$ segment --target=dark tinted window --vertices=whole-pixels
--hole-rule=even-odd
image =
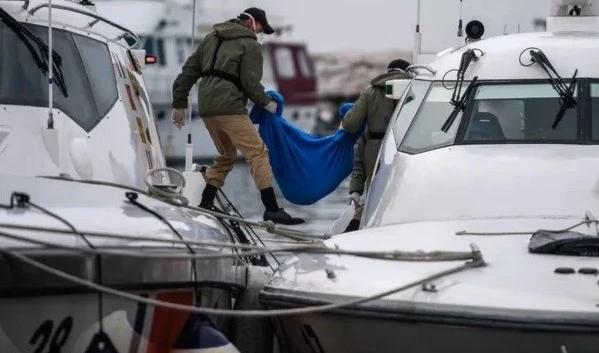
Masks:
[[[164,46],[164,40],[161,38],[158,39],[157,40],[156,39],[158,64],[162,66],[166,66],[166,56]]]
[[[591,83],[591,97],[592,111],[591,126],[592,130],[591,135],[593,140],[599,140],[599,84],[595,83]]]
[[[87,132],[97,125],[104,115],[99,112],[97,102],[103,107],[109,106],[108,100],[109,94],[101,94],[111,89],[115,89],[114,74],[106,45],[96,42],[104,47],[105,53],[99,53],[97,46],[96,51],[88,52],[86,48],[80,54],[71,33],[60,30],[53,30],[53,40],[54,50],[62,57],[62,68],[67,90],[67,97],[55,84],[54,89],[54,107],[64,112]],[[48,107],[48,79],[37,66],[26,46],[13,32],[0,21],[0,103],[44,107]],[[47,27],[24,24],[27,28],[45,42],[47,41]],[[100,58],[93,58],[94,64],[100,67],[90,70],[91,82],[82,61],[81,57],[87,58],[98,54]],[[105,82],[109,82],[112,75],[112,88],[97,89],[98,96],[96,100],[90,82],[103,86]],[[98,76],[109,76],[98,82]],[[37,46],[33,45],[37,51]],[[108,64],[110,68],[107,72]]]
[[[577,108],[568,109],[554,130],[552,126],[560,109],[560,98],[550,84],[496,84],[479,86],[474,97],[474,108],[469,120],[465,135],[463,140],[470,143],[481,141],[489,143],[504,143],[508,141],[529,142],[556,141],[577,141],[578,135]]]
[[[144,48],[146,50],[146,54],[156,56],[155,49],[154,51],[154,46],[153,37],[142,37]]]
[[[106,115],[118,98],[118,93],[116,85],[116,80],[110,54],[106,45],[98,41],[79,35],[73,35],[73,38],[80,52],[89,80],[94,83],[91,86],[93,91],[96,104],[100,116]]]

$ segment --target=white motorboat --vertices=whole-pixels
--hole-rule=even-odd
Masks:
[[[229,334],[237,321],[197,314],[203,308],[232,309],[251,304],[243,297],[255,276],[267,271],[271,256],[242,254],[236,246],[241,243],[252,245],[257,241],[255,234],[244,227],[242,219],[224,220],[211,213],[193,208],[199,201],[203,178],[198,172],[175,173],[167,168],[142,72],[146,63],[145,49],[135,49],[140,40],[135,34],[97,14],[92,3],[61,0],[35,0],[15,1],[1,0],[0,5],[0,346],[3,353],[40,352],[160,352],[176,351],[195,352],[209,343],[225,352],[238,352],[214,329]],[[213,331],[201,331],[210,318],[214,323]],[[167,302],[184,306],[176,310],[165,308]],[[231,341],[240,338],[232,332]],[[202,336],[202,346],[195,345]]]
[[[367,197],[360,230],[335,236],[324,244],[351,250],[378,252],[394,249],[405,251],[384,260],[328,255],[297,255],[284,262],[260,294],[261,303],[270,309],[289,308],[309,309],[315,305],[350,301],[328,311],[278,317],[274,322],[285,352],[462,352],[509,353],[523,352],[594,353],[599,345],[599,304],[597,275],[599,271],[599,200],[599,70],[595,60],[599,52],[599,0],[552,0],[549,9],[546,32],[513,34],[474,41],[445,53],[427,66],[413,66],[414,79],[388,82],[388,98],[400,99],[387,131]]]

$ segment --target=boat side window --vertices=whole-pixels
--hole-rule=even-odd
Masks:
[[[597,141],[599,140],[599,83],[591,83],[591,90],[590,88],[591,96],[591,104],[592,108],[591,113],[591,139]]]
[[[262,52],[263,50],[263,73],[262,82],[267,86],[271,84],[274,80],[273,70],[271,56],[270,58],[269,52],[270,52],[267,47],[263,47]]]
[[[462,116],[462,112],[459,113],[450,128],[448,132],[443,132],[441,128],[455,107],[450,102],[453,91],[446,88],[440,83],[435,83],[431,88],[409,129],[399,148],[400,151],[413,154],[420,153],[451,145],[454,143],[456,135]],[[465,83],[462,92],[466,89],[467,83]],[[445,84],[450,85],[450,83]]]
[[[279,76],[284,79],[290,79],[296,77],[294,62],[291,49],[288,47],[276,47],[274,51],[275,62],[276,64],[276,69]]]
[[[48,107],[48,78],[38,68],[33,58],[27,48],[6,25],[0,21],[0,104],[8,104],[41,107]],[[62,91],[55,86],[53,90],[54,94],[54,107],[64,112],[88,133],[103,118],[99,115],[89,80],[81,58],[71,34],[65,31],[57,29],[53,31],[53,42],[54,50],[62,57],[62,69],[67,90],[67,97],[63,95]],[[47,31],[46,27],[28,24],[23,24],[43,41],[47,42]],[[111,65],[111,75],[114,75]]]
[[[166,66],[166,56],[165,51],[164,42],[163,38],[156,38],[152,36],[143,37],[144,47],[146,54],[155,56],[157,59],[157,64],[160,66]]]
[[[394,122],[392,129],[395,139],[396,146],[398,149],[409,127],[425,97],[428,90],[431,85],[430,81],[415,80],[409,88],[409,92],[404,101],[401,107],[397,117]]]
[[[307,55],[305,47],[301,47],[297,52],[299,66],[303,77],[308,78],[312,78],[313,74],[311,62],[309,56]]]
[[[469,144],[476,143],[494,143],[521,142],[528,143],[554,141],[576,141],[578,128],[576,108],[567,110],[556,128],[551,127],[560,108],[560,100],[558,95],[549,84],[490,84],[479,86],[474,96],[474,104],[464,136],[464,142]]]
[[[188,48],[187,42],[186,42],[185,38],[177,38],[176,41],[177,55],[179,64],[181,64],[185,62]]]
[[[140,37],[141,40],[142,38],[143,44],[143,48],[146,50],[146,54],[156,56],[156,54],[154,48],[154,38],[151,36],[147,36],[149,37]]]
[[[157,50],[158,64],[161,66],[166,66],[167,62],[166,61],[166,54],[164,44],[164,39],[162,38],[157,38],[156,41]]]
[[[101,117],[105,116],[114,105],[118,98],[118,93],[116,80],[109,50],[106,44],[90,38],[75,34],[73,34],[73,38],[79,50],[89,81],[93,83],[91,86],[94,96],[98,113]]]

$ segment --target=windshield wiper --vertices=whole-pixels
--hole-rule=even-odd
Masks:
[[[444,133],[448,132],[448,131],[455,120],[459,112],[464,110],[465,107],[468,102],[469,98],[474,87],[479,77],[475,76],[465,90],[459,101],[451,102],[455,107],[443,125],[441,129]]]
[[[37,65],[45,76],[49,71],[48,64],[48,47],[41,39],[31,32],[7,12],[4,9],[0,8],[0,20],[24,43]],[[67,89],[62,70],[62,57],[54,50],[52,51],[53,59],[53,65],[52,70],[55,82],[65,97],[68,97]],[[35,50],[30,40],[34,42],[38,46],[39,52]]]
[[[565,114],[566,110],[577,106],[577,102],[574,96],[574,91],[578,69],[575,70],[572,80],[569,86],[566,85],[549,60],[541,50],[530,50],[531,59],[533,63],[538,63],[546,73],[553,88],[559,94],[560,100],[560,108],[552,125],[552,129],[555,129]],[[552,77],[552,72],[556,77]]]
[[[460,94],[464,80],[464,74],[472,62],[477,60],[478,58],[475,53],[475,49],[469,49],[462,54],[459,68],[457,70],[456,84],[450,102],[454,107],[454,109],[446,120],[441,128],[443,132],[447,132],[455,120],[459,112],[463,111],[471,92],[478,78],[475,76],[461,96]]]

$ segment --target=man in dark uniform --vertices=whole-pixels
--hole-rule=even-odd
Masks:
[[[214,25],[214,31],[205,36],[198,48],[184,63],[182,70],[173,83],[172,121],[179,128],[185,124],[185,112],[191,87],[201,78],[198,95],[199,112],[219,154],[206,174],[207,184],[203,192],[200,207],[212,209],[217,190],[223,186],[227,175],[233,168],[238,150],[243,154],[247,161],[256,186],[260,191],[265,210],[263,219],[283,224],[299,224],[305,221],[300,218],[294,218],[278,206],[273,187],[273,177],[268,156],[268,150],[249,118],[246,106],[248,98],[256,105],[260,106],[271,112],[276,112],[277,104],[266,94],[262,84],[263,64],[262,49],[257,40],[257,35],[262,33],[271,34],[275,31],[268,23],[265,12],[257,8],[253,7],[246,10],[236,18]]]
[[[373,174],[376,161],[384,135],[396,105],[396,101],[385,97],[386,81],[397,79],[411,79],[410,75],[405,72],[410,63],[401,59],[397,59],[390,62],[387,68],[387,72],[380,75],[371,80],[370,85],[363,91],[353,107],[345,116],[342,122],[342,128],[349,132],[356,133],[364,121],[366,121],[366,132],[359,139],[356,144],[354,166],[350,181],[350,190],[349,201],[356,203],[356,213],[345,231],[352,231],[358,229],[363,207],[359,203],[360,196],[364,193],[365,185],[368,185]]]

